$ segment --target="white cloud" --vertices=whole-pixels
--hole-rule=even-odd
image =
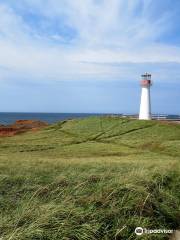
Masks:
[[[133,75],[133,69],[129,69],[130,73],[120,68],[112,66],[115,63],[119,63],[129,62],[142,64],[148,62],[176,62],[180,63],[180,47],[157,43],[156,39],[171,28],[169,19],[172,14],[166,12],[153,20],[150,6],[153,0],[101,0],[97,1],[93,0],[78,0],[74,1],[70,0],[47,0],[46,2],[42,0],[22,0],[15,4],[0,4],[0,65],[11,69],[10,77],[16,74],[21,77],[30,77],[33,79],[45,80],[52,79],[58,80],[65,79],[73,80],[74,79],[112,79],[116,78],[123,79],[127,76]],[[40,31],[34,26],[25,21],[21,15],[25,10],[43,17],[48,21],[58,25],[63,24],[72,28],[77,32],[76,37],[69,43],[63,42],[63,34],[52,34],[47,32],[46,36],[42,35]]]

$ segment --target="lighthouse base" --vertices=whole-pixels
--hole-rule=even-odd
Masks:
[[[139,116],[139,120],[151,120],[153,118],[151,116],[147,117],[148,116]]]

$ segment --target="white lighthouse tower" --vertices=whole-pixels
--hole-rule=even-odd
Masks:
[[[150,92],[150,88],[152,85],[151,74],[146,73],[141,76],[142,77],[141,84],[142,89],[141,98],[140,108],[139,119],[144,120],[150,120],[151,118],[151,105]]]

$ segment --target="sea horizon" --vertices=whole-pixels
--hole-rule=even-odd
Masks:
[[[42,112],[0,112],[0,124],[5,125],[7,125],[12,124],[18,120],[35,120],[47,122],[47,123],[52,124],[57,122],[66,120],[70,119],[83,118],[93,116],[115,115],[120,116],[136,116],[139,114],[135,113],[75,113],[77,112],[71,113],[66,112],[68,113]],[[168,119],[175,118],[180,118],[180,115],[176,114],[168,114],[160,113],[156,114],[156,113],[152,115],[156,118],[157,118],[160,116],[168,117]]]

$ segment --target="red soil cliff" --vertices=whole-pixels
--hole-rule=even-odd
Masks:
[[[35,131],[45,127],[49,125],[46,122],[33,120],[19,120],[14,123],[15,124],[4,126],[6,125],[0,125],[0,136],[12,136],[18,134],[23,133],[27,131],[31,130]]]

